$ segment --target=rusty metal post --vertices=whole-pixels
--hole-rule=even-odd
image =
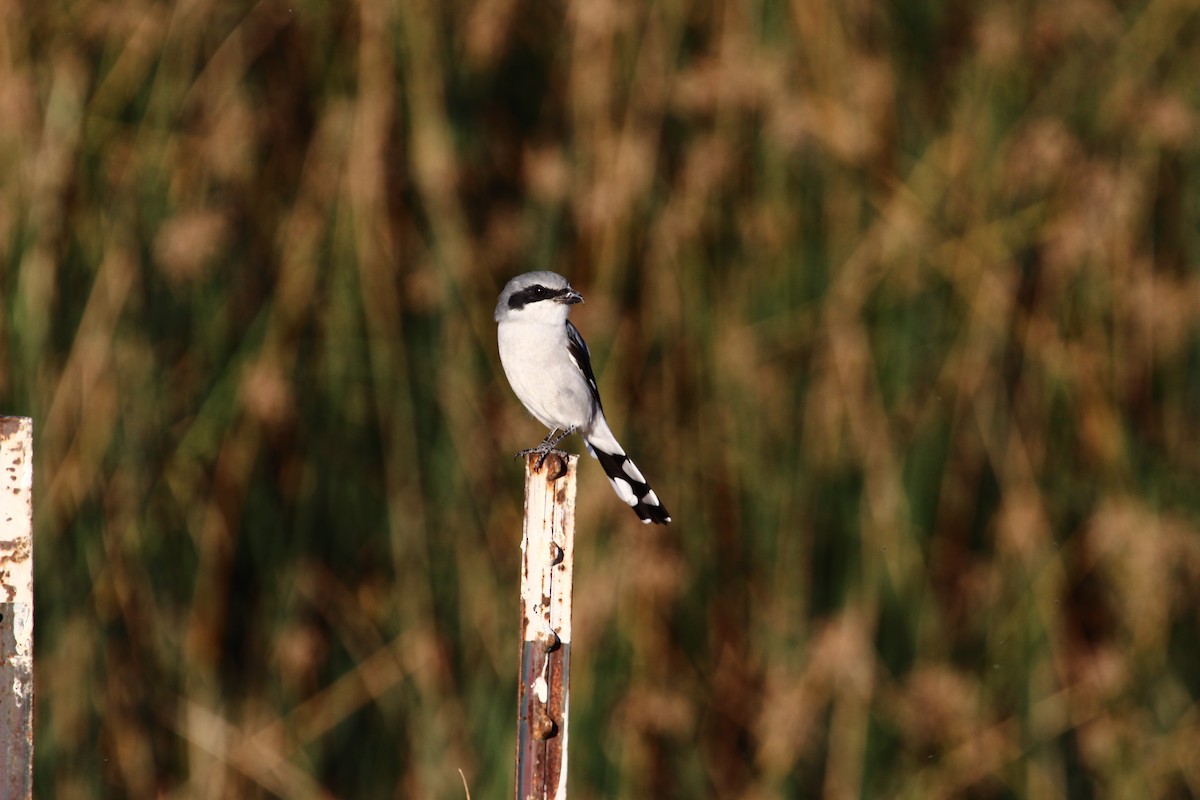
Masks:
[[[33,671],[32,474],[32,419],[25,417],[0,417],[0,799],[5,800],[32,799],[33,711],[34,692]]]
[[[530,454],[526,461],[525,516],[522,542],[520,680],[518,695],[518,735],[516,759],[516,800],[566,800],[572,587],[573,583],[574,525],[577,456],[550,455],[540,470],[536,470],[537,454]]]

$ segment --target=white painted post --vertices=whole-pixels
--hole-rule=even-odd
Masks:
[[[29,800],[32,796],[33,716],[34,687],[33,678],[33,600],[32,469],[33,446],[32,421],[29,417],[0,417],[0,797],[4,800]]]
[[[570,654],[577,455],[564,459],[552,453],[537,470],[538,454],[530,454],[526,461],[525,516],[522,542],[520,680],[518,695],[518,736],[516,760],[516,800],[566,800]]]

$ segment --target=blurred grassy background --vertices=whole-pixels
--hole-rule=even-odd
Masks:
[[[573,317],[589,339],[614,426],[675,516],[675,525],[648,531],[616,500],[594,461],[581,465],[570,773],[573,798],[1026,797],[1200,797],[1200,763],[1200,13],[1191,0],[944,3],[530,1],[0,2],[0,412],[34,416],[37,439],[37,783],[39,797],[455,797],[511,794],[521,469],[510,454],[541,439],[500,374],[490,313],[503,282],[528,268],[563,271],[588,298]]]

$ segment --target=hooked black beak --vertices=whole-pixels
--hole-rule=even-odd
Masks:
[[[568,304],[574,304],[584,302],[582,295],[572,289],[567,289],[557,298],[559,303]]]

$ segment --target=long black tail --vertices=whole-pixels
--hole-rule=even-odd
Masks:
[[[598,460],[609,479],[616,493],[622,501],[631,506],[643,523],[667,524],[671,521],[671,517],[637,467],[624,452],[605,425],[603,431],[593,431],[593,436],[587,440],[588,449]]]

